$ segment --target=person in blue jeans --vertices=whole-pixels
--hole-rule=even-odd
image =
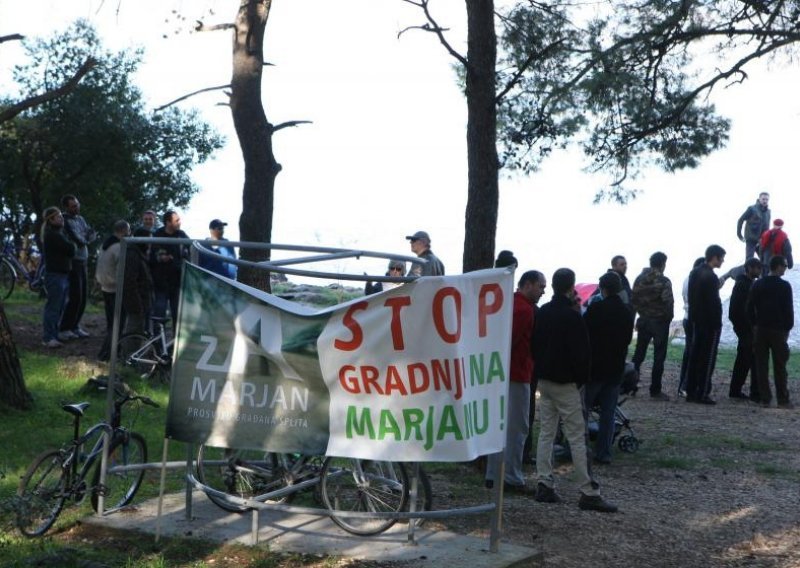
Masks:
[[[602,300],[591,302],[583,316],[588,331],[591,348],[591,366],[589,382],[584,386],[584,403],[587,412],[595,406],[599,405],[599,427],[594,447],[594,463],[611,464],[611,451],[614,435],[614,414],[625,369],[628,347],[632,339],[633,323],[629,310],[618,295],[623,286],[616,272],[608,272],[599,279],[599,286]]]
[[[44,211],[41,238],[43,245],[43,258],[46,268],[44,280],[47,298],[43,314],[43,346],[50,348],[56,348],[63,345],[58,338],[60,324],[64,312],[69,286],[69,275],[72,268],[72,261],[76,252],[76,246],[67,237],[64,233],[64,219],[59,207],[49,207]]]

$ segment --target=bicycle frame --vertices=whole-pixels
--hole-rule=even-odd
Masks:
[[[7,241],[4,245],[0,258],[9,265],[16,279],[23,278],[33,290],[35,286],[41,288],[44,271],[44,263],[42,258],[34,271],[29,271],[20,261],[17,255],[17,251],[13,244]]]
[[[68,497],[72,497],[81,490],[76,484],[83,482],[95,464],[98,457],[102,455],[105,435],[112,436],[112,440],[124,432],[123,428],[114,428],[107,423],[101,422],[88,429],[82,436],[78,437],[78,433],[80,418],[76,416],[75,435],[71,443],[62,450],[69,455],[64,461],[64,466],[69,470],[67,487]],[[91,450],[87,455],[82,452],[85,442],[97,437]],[[84,494],[79,494],[82,499]]]

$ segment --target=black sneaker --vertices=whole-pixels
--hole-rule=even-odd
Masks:
[[[504,483],[504,493],[520,495],[529,496],[533,496],[536,494],[536,490],[524,484],[520,485],[512,484],[508,483]]]
[[[794,409],[795,405],[789,401],[785,401],[787,402],[779,402],[776,406],[780,409]]]
[[[729,394],[729,398],[734,399],[736,399],[749,400],[749,396],[741,392],[736,393],[736,392]]]
[[[662,392],[658,392],[656,393],[650,393],[650,398],[654,400],[665,401],[669,401],[670,397],[666,394]]]
[[[583,510],[588,510],[607,513],[614,513],[618,511],[618,507],[614,504],[604,500],[600,495],[592,496],[582,494],[579,500],[579,508]]]
[[[708,405],[715,405],[716,401],[707,396],[702,398],[697,401],[701,404]]]
[[[556,492],[554,488],[547,487],[544,483],[538,483],[536,488],[535,501],[545,503],[559,503],[561,499]]]

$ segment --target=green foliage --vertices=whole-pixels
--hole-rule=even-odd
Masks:
[[[796,32],[798,3],[779,3],[767,19],[757,3],[677,2],[649,1],[596,3],[590,11],[585,5],[554,2],[519,2],[502,19],[497,83],[501,93],[498,109],[499,154],[503,168],[532,172],[552,150],[576,142],[590,159],[589,170],[610,172],[614,177],[611,187],[600,191],[597,197],[624,201],[636,193],[621,186],[627,178],[632,178],[646,165],[656,164],[667,171],[696,167],[700,159],[726,144],[731,122],[720,115],[705,97],[714,87],[745,79],[744,67],[751,60],[780,50],[789,51],[800,37]]]
[[[85,20],[78,20],[70,28],[50,38],[32,40],[24,44],[28,61],[16,66],[14,76],[25,98],[62,83],[91,55],[99,63],[71,93],[29,110],[0,128],[0,176],[2,187],[0,201],[7,224],[16,233],[45,207],[58,203],[64,193],[75,193],[83,203],[82,213],[92,225],[106,233],[116,219],[124,218],[133,222],[143,210],[185,206],[198,189],[189,176],[192,168],[208,159],[214,151],[222,146],[222,139],[193,112],[171,108],[159,113],[151,113],[145,106],[141,92],[131,81],[142,59],[142,50],[112,52],[104,49],[93,27]]]

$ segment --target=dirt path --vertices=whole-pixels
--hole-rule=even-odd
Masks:
[[[719,403],[712,407],[687,403],[682,399],[665,402],[650,401],[646,391],[622,405],[642,446],[635,454],[625,454],[615,449],[614,464],[594,467],[604,495],[619,505],[620,513],[612,515],[580,511],[577,506],[578,490],[569,479],[571,465],[563,462],[557,488],[564,501],[559,504],[541,504],[528,497],[512,496],[505,501],[504,540],[535,546],[544,552],[547,565],[567,568],[588,566],[733,567],[800,567],[800,490],[800,442],[797,410],[765,409],[748,402],[727,399],[727,377],[717,374],[714,392]],[[454,497],[470,493],[460,476],[434,476],[440,506],[446,502],[466,504],[475,499]],[[467,518],[442,524],[450,530],[486,535],[486,519]],[[677,369],[671,365],[665,378],[665,391],[675,394]],[[489,491],[475,489],[481,478],[470,474],[473,494],[489,500]],[[789,383],[794,401],[800,400],[798,380]],[[535,472],[530,467],[528,483],[535,484]],[[643,370],[643,382],[648,385],[649,369]]]

